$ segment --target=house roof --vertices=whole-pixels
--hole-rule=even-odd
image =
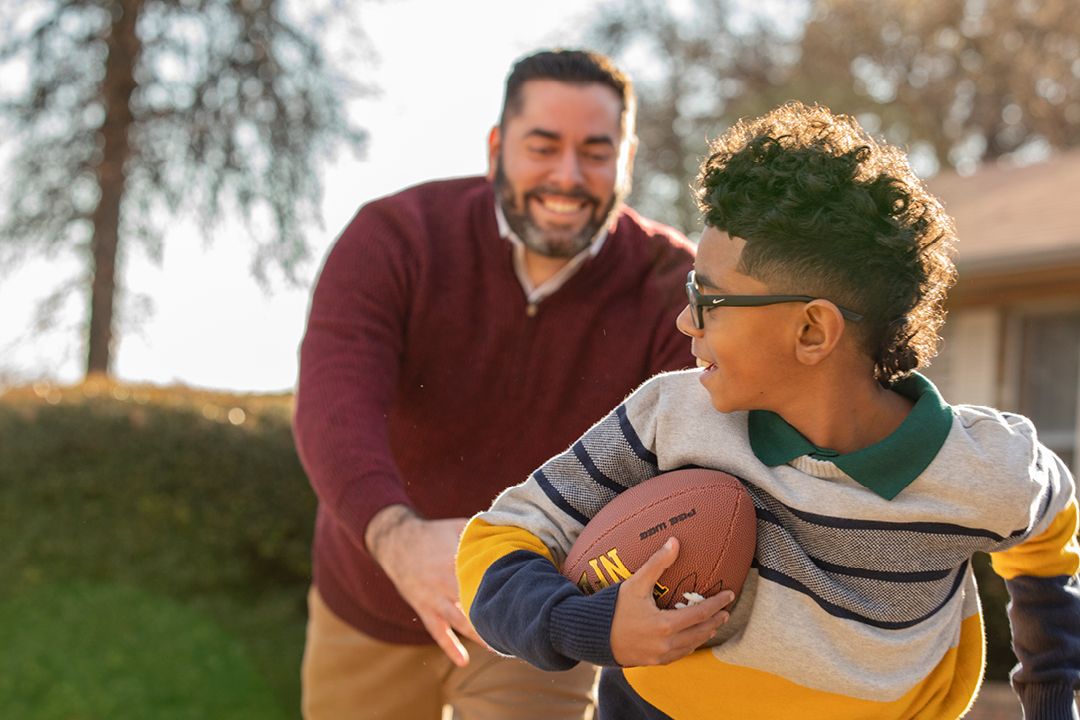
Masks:
[[[1080,149],[1055,155],[1043,162],[1026,166],[995,165],[983,167],[971,176],[962,177],[954,173],[944,173],[928,181],[929,188],[944,202],[946,209],[956,221],[959,241],[957,263],[961,278],[1022,272],[1066,264],[1080,264]]]

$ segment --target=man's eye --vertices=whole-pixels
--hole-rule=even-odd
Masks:
[[[537,155],[546,156],[552,155],[556,152],[555,148],[548,146],[533,146],[529,148],[530,152]]]

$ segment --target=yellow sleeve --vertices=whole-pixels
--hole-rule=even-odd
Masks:
[[[1018,576],[1042,577],[1067,576],[1076,575],[1080,566],[1080,544],[1077,537],[1080,520],[1077,499],[1073,497],[1043,533],[1007,550],[990,554],[993,570],[1005,580],[1010,580]]]
[[[526,550],[542,555],[554,564],[550,550],[538,538],[527,531],[514,526],[493,525],[475,516],[467,525],[460,541],[456,561],[456,569],[463,612],[468,616],[479,587],[488,568],[502,557],[518,550]]]

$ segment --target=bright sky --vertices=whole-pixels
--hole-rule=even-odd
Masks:
[[[114,354],[114,373],[123,380],[245,391],[276,391],[292,389],[297,373],[296,352],[305,324],[311,283],[331,242],[362,203],[424,180],[484,172],[486,165],[485,135],[498,114],[505,75],[516,58],[538,47],[574,43],[566,28],[578,27],[597,0],[548,0],[542,4],[505,0],[401,0],[361,5],[361,20],[381,59],[376,68],[358,68],[358,73],[382,87],[382,97],[354,104],[356,119],[371,135],[366,158],[360,161],[346,153],[333,167],[325,168],[324,233],[312,235],[314,260],[304,272],[305,286],[294,290],[277,283],[268,296],[249,278],[250,245],[224,227],[208,249],[194,226],[178,222],[167,236],[163,263],[159,267],[135,253],[123,274],[128,291],[150,301],[125,304],[136,317],[123,320]],[[84,362],[81,337],[82,305],[73,305],[61,313],[59,328],[44,334],[33,329],[34,309],[58,282],[78,272],[76,264],[55,260],[30,262],[0,283],[0,384],[46,378],[73,383],[81,378]]]

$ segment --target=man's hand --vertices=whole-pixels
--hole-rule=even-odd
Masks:
[[[718,628],[728,620],[729,614],[724,608],[734,600],[732,591],[724,591],[699,603],[682,609],[662,610],[657,607],[653,595],[653,587],[663,573],[678,557],[678,540],[671,537],[664,546],[651,556],[641,568],[620,585],[611,630],[611,647],[615,662],[624,667],[666,664],[686,656],[712,637]]]
[[[469,663],[469,654],[454,631],[485,645],[461,609],[454,566],[454,558],[461,534],[467,522],[466,517],[428,521],[417,516],[409,509],[399,504],[380,511],[369,524],[364,537],[369,550],[402,596],[414,610],[438,645],[457,666],[463,667]]]

